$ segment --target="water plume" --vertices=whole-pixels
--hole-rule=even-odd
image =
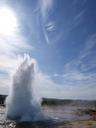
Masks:
[[[6,118],[11,120],[20,121],[37,121],[45,118],[43,114],[39,104],[36,101],[34,97],[33,88],[35,76],[35,64],[33,60],[28,56],[26,57],[25,57],[23,61],[16,71],[16,72],[13,77],[13,81],[11,89],[9,95],[6,100]]]

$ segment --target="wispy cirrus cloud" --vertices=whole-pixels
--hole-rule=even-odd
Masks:
[[[64,65],[64,70],[62,75],[58,74],[54,74],[54,77],[61,77],[63,83],[59,89],[60,89],[60,95],[64,96],[66,98],[75,98],[96,99],[96,95],[94,90],[96,89],[96,73],[94,69],[96,69],[96,58],[95,54],[96,38],[96,34],[91,34],[86,40],[84,48],[83,48],[78,57],[70,61]],[[93,68],[93,72],[92,70]]]
[[[70,70],[72,67],[72,70],[76,70],[79,66],[79,68],[83,73],[83,71],[87,71],[87,69],[91,69],[92,67],[95,68],[96,66],[95,67],[96,59],[96,55],[95,57],[96,51],[95,49],[96,45],[96,33],[94,34],[93,34],[89,36],[88,37],[85,42],[84,44],[84,48],[80,51],[80,53],[77,58],[76,58],[72,60],[68,63],[65,65],[65,69],[63,70],[67,70],[72,71]]]
[[[70,82],[66,82],[66,84],[59,84],[55,82],[51,79],[51,76],[49,76],[41,71],[39,69],[35,75],[37,76],[35,76],[36,78],[35,84],[33,85],[35,90],[35,94],[36,98],[46,97],[55,98],[76,99],[94,99],[96,98],[96,94],[94,90],[95,88],[96,90],[96,87],[95,86],[91,84],[90,86],[90,84],[88,85],[87,86],[81,83],[79,83],[79,86],[77,83],[73,83],[72,81],[75,80],[77,80],[81,81],[82,77],[83,79],[84,80],[88,80],[89,78],[88,76],[88,79],[86,75],[86,78],[82,76],[78,76],[76,79],[75,79],[76,74],[74,77],[74,78],[69,78],[69,76],[65,77],[70,79],[67,79],[67,81],[72,80],[71,82],[70,84]],[[62,76],[62,77],[65,82],[64,76]],[[59,74],[54,75],[57,77],[58,75]],[[79,75],[79,73],[77,74]],[[39,84],[38,82],[39,80]],[[91,76],[90,77],[91,79]]]
[[[64,66],[64,71],[62,75],[57,73],[52,77],[56,77],[56,80],[59,77],[61,77],[62,81],[62,84],[58,83],[57,83],[48,76],[45,74],[41,73],[39,74],[40,76],[39,81],[41,81],[41,85],[40,83],[39,88],[40,90],[37,91],[43,96],[50,97],[65,98],[82,99],[96,99],[96,91],[95,93],[96,87],[96,72],[92,72],[88,71],[89,69],[93,67],[93,64],[96,68],[96,62],[95,64],[96,59],[94,58],[93,57],[95,51],[94,47],[96,43],[95,36],[96,38],[95,34],[92,34],[86,39],[84,47],[80,53],[78,57],[70,61],[66,64]],[[87,61],[85,61],[86,59],[87,57]]]
[[[16,26],[13,26],[15,27],[11,29],[14,29],[14,32],[9,30],[11,26],[10,26],[8,31],[10,33],[8,33],[5,31],[6,29],[4,25],[5,25],[7,26],[11,24],[9,24],[5,23],[8,22],[4,20],[4,24],[3,25],[3,21],[1,22],[0,23],[1,27],[2,25],[2,30],[5,32],[0,31],[0,76],[3,76],[0,79],[0,90],[3,90],[4,91],[3,87],[8,89],[7,85],[11,82],[9,82],[10,80],[10,76],[14,71],[20,62],[21,62],[22,58],[21,56],[20,58],[20,55],[27,52],[28,51],[32,50],[32,46],[28,44],[25,37],[21,35],[20,30],[19,22],[16,16],[14,11],[5,4],[4,6],[3,4],[4,7],[0,7],[0,11],[1,17],[1,19],[3,15],[3,18],[10,16],[15,19],[16,19]],[[9,12],[7,15],[7,11],[9,11]],[[3,71],[4,75],[2,73]],[[3,8],[3,12],[2,9]]]
[[[50,32],[50,31],[54,31],[55,29],[55,23],[53,22],[48,22],[45,27],[46,27],[46,30]]]
[[[80,61],[81,65],[81,70],[86,72],[87,71],[94,70],[92,69],[96,68],[96,55],[95,57],[96,51],[95,49],[96,45],[96,33],[95,33],[91,35],[87,38],[87,39],[85,43],[84,49],[82,49],[82,51],[80,53],[78,60]]]
[[[73,72],[69,72],[63,75],[64,80],[76,81],[80,81],[89,80],[91,79],[91,75],[85,75],[85,74],[78,71],[71,71]]]
[[[6,54],[10,54],[11,55],[16,53],[17,52],[24,51],[22,50],[32,49],[32,46],[31,46],[27,43],[26,42],[24,38],[24,37],[21,36],[17,34],[14,35],[6,37],[0,35],[0,41],[2,44],[1,43],[1,48],[0,53]]]
[[[70,84],[70,82],[66,82],[65,84],[58,84],[54,82],[51,78],[52,77],[49,77],[45,74],[41,72],[38,72],[38,80],[36,78],[37,85],[36,83],[34,88],[36,89],[35,91],[37,96],[36,96],[37,98],[39,94],[39,97],[46,97],[55,98],[76,99],[96,99],[96,94],[95,92],[96,88],[93,84],[92,86],[92,83],[86,86],[86,84],[82,84],[81,82],[77,84],[78,83],[73,83],[72,81],[74,80],[72,79],[76,80],[81,80],[81,76],[78,76],[78,78],[73,78],[71,76],[71,80],[72,80]],[[66,80],[69,81],[70,79],[68,75],[67,79],[68,77],[69,79]],[[37,80],[38,81],[40,82],[38,84]],[[90,78],[86,78],[86,80],[88,79]],[[83,81],[85,78],[84,76]],[[65,81],[64,77],[63,80]]]
[[[5,70],[3,71],[8,72],[9,69],[9,72],[11,68],[15,68],[16,61],[17,61],[16,57],[23,53],[25,53],[27,51],[32,50],[32,46],[31,46],[27,43],[26,43],[25,39],[21,36],[17,34],[14,35],[6,37],[3,36],[3,38],[0,34],[0,43],[1,41],[0,50],[0,70]]]
[[[43,0],[39,0],[40,7],[42,15],[45,21],[47,19],[48,15],[50,12],[53,6],[54,2],[54,0],[45,0],[47,1]]]
[[[52,31],[54,30],[55,26],[55,24],[50,20],[48,20],[53,8],[54,2],[54,0],[45,0],[47,1],[43,0],[39,0],[39,5],[42,18],[42,27],[45,39],[47,44],[50,44],[50,40],[48,35],[47,32]]]
[[[86,41],[84,49],[81,51],[79,56],[71,61],[64,65],[64,71],[63,75],[58,74],[54,74],[54,77],[62,77],[62,84],[57,83],[51,79],[51,76],[49,76],[41,71],[38,71],[37,73],[36,88],[36,94],[42,95],[40,96],[42,97],[47,97],[66,98],[73,98],[78,99],[76,98],[83,99],[96,99],[96,89],[95,85],[96,81],[96,73],[89,72],[85,72],[87,71],[91,68],[95,67],[96,61],[95,57],[93,57],[94,52],[95,53],[94,47],[95,43],[95,34],[91,36],[86,40]],[[15,35],[11,35],[10,37],[5,37],[0,35],[0,42],[2,42],[1,46],[0,55],[0,72],[1,70],[6,73],[7,77],[4,76],[6,75],[2,75],[0,82],[0,91],[3,91],[8,89],[10,85],[10,75],[18,66],[21,61],[23,57],[21,56],[18,60],[17,57],[20,54],[28,51],[33,48],[27,43],[25,38],[17,32]],[[54,22],[52,21],[50,21],[46,22],[49,15],[50,15],[52,8],[53,10],[54,1],[52,0],[40,0],[40,7],[42,16],[43,28],[45,37],[47,41],[47,43],[50,41],[48,36],[47,33],[47,32],[51,32],[56,29],[54,28],[56,27]],[[67,24],[70,26],[65,25],[66,28],[63,28],[66,30],[65,35],[66,36],[66,32],[68,33],[77,26],[81,23],[82,18],[84,14],[84,11],[82,10],[78,13],[77,13],[70,24]],[[62,38],[64,35],[64,34],[61,30],[59,36],[55,36],[55,38]],[[87,64],[85,61],[87,57]],[[4,88],[8,87],[7,88],[7,89]],[[19,32],[19,27],[18,30]]]
[[[93,49],[96,45],[96,33],[95,33],[90,36],[88,38],[85,43],[85,47],[84,47],[83,51],[81,51],[80,55],[80,59],[82,59],[87,56],[91,54],[91,53],[95,51],[95,49]]]

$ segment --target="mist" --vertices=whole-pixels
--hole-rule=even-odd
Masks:
[[[6,118],[11,120],[20,121],[33,121],[44,120],[45,118],[44,113],[42,111],[40,104],[40,99],[37,103],[35,96],[34,95],[34,91],[33,86],[35,83],[34,84],[35,78],[35,64],[29,56],[25,57],[23,61],[17,69],[16,72],[13,76],[13,78],[11,88],[8,96],[6,100]]]

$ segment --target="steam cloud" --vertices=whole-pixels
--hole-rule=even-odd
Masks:
[[[9,95],[6,100],[6,118],[9,119],[19,121],[34,121],[41,120],[45,119],[44,115],[41,109],[39,104],[35,101],[33,90],[34,81],[35,77],[35,63],[29,58],[31,57],[26,57],[22,63],[18,68],[13,78],[13,82],[12,85]]]

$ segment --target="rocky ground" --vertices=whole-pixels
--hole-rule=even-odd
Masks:
[[[0,128],[96,128],[96,121],[94,120],[84,120],[82,121],[68,121],[60,122],[56,123],[58,122],[51,123],[53,122],[49,123],[51,122],[45,122],[47,123],[43,122],[34,123],[30,122],[32,123],[25,122],[16,124],[17,123],[12,122],[2,123],[0,124]]]
[[[16,123],[11,121],[5,120],[4,114],[5,112],[5,107],[1,106],[0,109],[0,128],[96,128],[96,107],[92,104],[86,104],[88,105],[82,104],[74,104],[70,103],[72,104],[55,105],[46,105],[46,104],[42,106],[42,108],[44,112],[46,115],[51,117],[53,119],[49,121],[37,122],[29,122],[31,123],[26,122]]]

